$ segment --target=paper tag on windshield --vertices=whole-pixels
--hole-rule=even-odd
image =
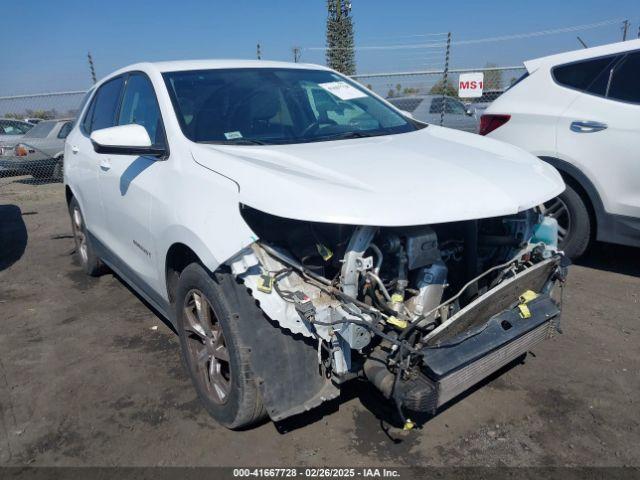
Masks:
[[[367,94],[355,88],[347,83],[343,81],[336,81],[334,82],[320,83],[319,86],[342,100],[349,100],[359,98],[363,98],[367,97]]]
[[[243,138],[242,134],[238,131],[234,131],[232,132],[225,132],[224,135],[227,140],[231,140],[236,139]]]

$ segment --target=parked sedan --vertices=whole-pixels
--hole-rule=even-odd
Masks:
[[[45,120],[34,126],[21,137],[19,142],[11,149],[5,150],[0,160],[0,168],[19,174],[30,174],[37,178],[48,178],[61,179],[63,162],[64,142],[73,125],[73,119]]]
[[[442,113],[443,97],[440,95],[421,95],[419,96],[398,97],[386,99],[392,104],[403,111],[410,113],[412,117],[419,121],[431,124],[439,125]],[[479,119],[478,119],[474,108],[465,106],[462,102],[452,97],[444,96],[445,106],[445,114],[442,126],[475,133],[478,131]]]

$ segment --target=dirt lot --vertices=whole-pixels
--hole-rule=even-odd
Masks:
[[[84,276],[72,258],[73,245],[61,184],[38,184],[28,179],[12,183],[0,181],[0,429],[0,465],[325,465],[617,465],[640,465],[640,251],[601,244],[580,266],[573,266],[565,295],[564,334],[537,347],[525,362],[498,375],[427,422],[421,429],[408,434],[392,428],[386,433],[390,411],[366,385],[356,384],[344,390],[341,401],[277,427],[271,421],[249,431],[231,432],[215,424],[201,408],[181,364],[177,339],[170,329],[112,274],[94,280]]]

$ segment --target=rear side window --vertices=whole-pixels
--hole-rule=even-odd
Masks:
[[[53,121],[44,121],[38,123],[25,134],[25,137],[32,138],[43,138],[47,137],[57,123]]]
[[[640,52],[635,52],[626,56],[622,63],[616,66],[612,76],[608,94],[608,98],[633,103],[640,103]]]
[[[418,106],[422,103],[423,99],[418,97],[413,98],[391,99],[388,101],[399,109],[410,113],[416,110]]]
[[[147,131],[151,140],[154,145],[165,145],[165,139],[160,112],[154,89],[149,79],[144,74],[131,74],[127,80],[121,108],[118,121],[118,125],[136,124],[143,126]]]
[[[598,95],[605,95],[610,72],[621,56],[617,55],[598,58],[569,64],[556,67],[553,70],[553,76],[558,83],[564,86],[586,92]]]
[[[118,109],[120,94],[123,82],[123,78],[119,77],[108,82],[101,86],[96,93],[88,110],[83,123],[84,130],[88,133],[96,130],[115,126],[116,122],[115,116]]]
[[[465,114],[466,110],[463,104],[449,97],[445,97],[445,113],[450,114]],[[442,111],[443,100],[442,97],[432,98],[430,109],[430,114],[440,114]]]
[[[60,139],[66,139],[66,138],[70,132],[73,126],[73,122],[72,121],[68,121],[63,125],[58,133],[57,137]]]

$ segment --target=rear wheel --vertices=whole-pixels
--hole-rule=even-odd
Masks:
[[[591,239],[591,232],[592,224],[588,209],[582,197],[573,189],[571,185],[567,184],[565,191],[557,197],[545,203],[545,215],[556,219],[558,223],[558,232],[559,248],[564,251],[569,258],[575,259],[584,254],[588,247]]]
[[[221,293],[218,283],[198,264],[191,264],[184,269],[179,278],[175,305],[178,330],[184,361],[202,404],[211,416],[224,426],[234,429],[247,427],[257,422],[266,415],[256,383],[249,364],[249,350],[235,324],[240,320]]]
[[[72,198],[69,205],[69,212],[71,217],[72,229],[74,239],[76,247],[76,253],[83,269],[89,276],[98,276],[104,272],[105,268],[102,262],[96,254],[87,231],[83,215],[79,205],[76,199]]]

